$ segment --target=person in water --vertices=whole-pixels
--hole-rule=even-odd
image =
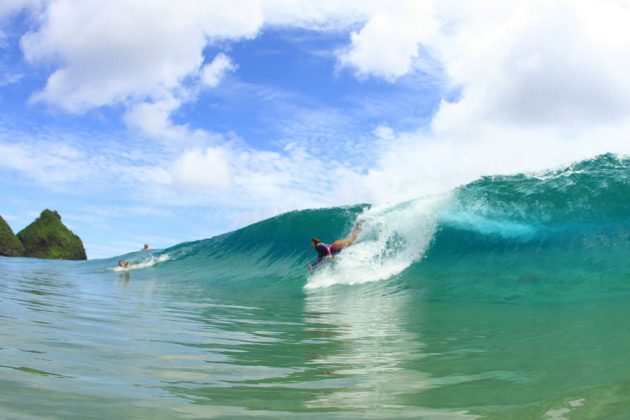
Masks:
[[[143,249],[144,251],[148,251],[150,249],[149,244],[144,244]]]
[[[121,268],[127,269],[132,267],[129,263],[129,261],[121,260],[120,260],[118,264]]]
[[[325,244],[318,237],[313,237],[311,241],[311,246],[318,254],[317,261],[309,265],[309,270],[312,270],[322,262],[324,258],[331,259],[345,248],[353,244],[360,232],[363,221],[356,224],[351,233],[350,236],[345,239],[337,240],[330,244]]]

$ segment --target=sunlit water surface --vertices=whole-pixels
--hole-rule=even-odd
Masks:
[[[0,418],[178,418],[248,416],[345,418],[358,416],[384,418],[559,418],[622,417],[630,412],[630,298],[622,294],[618,299],[592,300],[564,304],[436,298],[421,287],[410,287],[394,281],[306,290],[301,286],[256,293],[194,281],[179,281],[176,273],[151,268],[116,274],[102,264],[0,258]]]

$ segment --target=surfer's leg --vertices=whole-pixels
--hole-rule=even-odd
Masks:
[[[358,221],[352,231],[350,236],[349,237],[345,239],[346,245],[346,246],[350,246],[357,238],[358,234],[360,233],[363,222],[364,221]]]
[[[335,250],[340,250],[351,245],[356,240],[359,233],[360,233],[363,221],[361,221],[356,224],[351,233],[350,236],[345,239],[335,241],[331,244],[331,248]]]
[[[363,224],[363,220],[359,221],[358,221],[356,225],[354,225],[354,229],[352,229],[352,233],[350,235],[346,240],[349,241],[348,245],[352,245],[352,242],[356,241],[358,236],[361,231],[361,227]]]

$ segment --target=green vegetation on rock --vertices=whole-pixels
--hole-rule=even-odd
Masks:
[[[22,256],[24,252],[24,249],[22,244],[15,235],[10,227],[0,215],[0,255],[5,256]]]
[[[61,221],[61,217],[57,212],[46,209],[41,214],[39,218],[17,234],[18,239],[20,240],[24,248],[24,256],[47,259],[56,259],[83,260],[87,259],[86,251],[80,238],[69,230]]]

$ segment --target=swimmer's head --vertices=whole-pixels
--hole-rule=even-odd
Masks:
[[[322,242],[319,238],[315,237],[313,237],[311,242],[311,246],[312,248],[316,248],[318,244]]]
[[[124,261],[123,260],[119,260],[118,266],[119,265],[120,267],[124,267],[125,265]]]
[[[148,244],[144,244],[144,250],[148,250],[149,249],[149,245]]]

